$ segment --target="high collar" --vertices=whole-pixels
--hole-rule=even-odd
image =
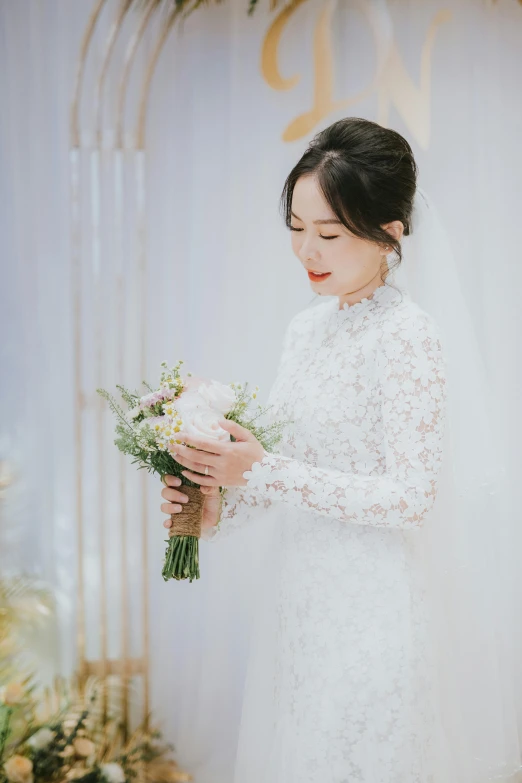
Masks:
[[[403,298],[407,297],[408,293],[405,287],[393,282],[392,284],[385,283],[374,290],[371,295],[352,305],[345,303],[339,308],[339,296],[333,297],[333,315],[336,320],[353,319],[357,318],[361,314],[392,306],[401,302]]]

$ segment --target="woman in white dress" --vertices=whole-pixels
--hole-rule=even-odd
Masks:
[[[208,504],[203,539],[215,542],[256,516],[260,518],[271,503],[280,506],[284,520],[279,528],[283,566],[278,605],[281,625],[277,703],[281,728],[291,726],[292,749],[283,749],[294,778],[302,783],[429,783],[433,780],[429,757],[432,729],[425,666],[426,658],[422,597],[409,557],[410,541],[434,502],[442,456],[445,391],[444,360],[435,323],[401,288],[390,285],[387,259],[391,247],[400,255],[401,234],[408,233],[416,182],[416,167],[410,146],[398,133],[357,117],[339,121],[319,134],[289,176],[282,196],[294,253],[310,275],[312,288],[327,299],[298,313],[289,324],[277,376],[268,400],[274,419],[292,420],[277,453],[267,453],[248,432],[230,423],[227,428],[240,441],[195,463],[189,448],[181,446],[176,457],[188,470],[187,477],[197,482],[207,463],[217,486],[228,486],[217,531],[217,506]],[[181,509],[179,492],[168,477],[161,511],[170,514]],[[259,759],[253,760],[251,772],[245,759],[240,783],[252,783],[259,770]],[[275,783],[274,770],[258,778]]]
[[[266,452],[252,434],[230,421],[221,424],[236,440],[213,443],[183,436],[183,441],[199,451],[180,445],[176,458],[206,496],[201,538],[215,544],[252,525],[264,525],[270,538],[262,597],[256,604],[233,783],[458,783],[486,781],[489,759],[470,762],[482,736],[468,714],[470,742],[452,763],[437,701],[436,681],[428,628],[424,576],[417,550],[419,535],[435,502],[446,449],[447,365],[437,322],[411,298],[405,286],[396,284],[395,271],[401,260],[401,240],[409,234],[418,172],[410,145],[399,133],[367,120],[353,117],[338,121],[317,135],[287,178],[281,200],[294,251],[319,298],[289,321],[277,374],[268,399],[271,420],[291,420],[275,453]],[[167,514],[183,512],[183,495],[168,476],[160,510]],[[499,741],[490,754],[495,764],[507,748]],[[217,492],[220,486],[228,488],[221,509]],[[498,667],[491,657],[491,679]]]

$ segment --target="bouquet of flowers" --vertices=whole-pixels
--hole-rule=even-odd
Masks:
[[[269,409],[258,406],[254,416],[249,406],[257,396],[258,386],[253,393],[248,392],[248,384],[231,383],[226,385],[213,380],[195,384],[189,371],[182,377],[180,369],[184,361],[180,360],[175,367],[170,368],[162,361],[159,388],[154,389],[143,380],[147,392],[144,396],[117,385],[129,410],[125,411],[105,389],[96,389],[108,402],[117,419],[115,444],[121,452],[134,456],[133,463],[160,475],[162,482],[167,474],[178,476],[189,501],[181,514],[171,514],[172,524],[169,533],[162,574],[165,581],[171,578],[192,580],[200,578],[199,563],[199,544],[204,498],[199,486],[182,475],[183,468],[170,452],[182,442],[178,437],[179,432],[219,440],[235,440],[232,435],[218,425],[221,417],[234,421],[250,431],[266,450],[271,450],[282,437],[282,428],[286,422],[276,422],[263,428],[254,422]],[[226,487],[219,487],[222,502]]]

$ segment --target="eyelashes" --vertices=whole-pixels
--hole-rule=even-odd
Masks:
[[[329,236],[324,236],[320,234],[319,236],[324,239],[327,240],[331,240],[339,237],[337,236],[339,235]],[[304,229],[291,226],[286,226],[292,231],[297,231],[299,232],[304,230]]]

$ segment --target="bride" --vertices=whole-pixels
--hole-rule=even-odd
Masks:
[[[462,703],[468,680],[448,651],[448,644],[479,645],[487,630],[469,619],[478,612],[478,595],[451,607],[460,578],[461,533],[471,514],[463,505],[466,498],[478,499],[477,484],[453,495],[451,482],[468,475],[470,459],[462,457],[452,421],[458,404],[448,398],[454,363],[441,297],[429,311],[412,298],[409,286],[397,280],[419,197],[417,168],[410,145],[398,132],[352,116],[339,121],[317,134],[286,180],[281,200],[294,251],[318,297],[290,320],[269,402],[272,418],[290,420],[277,453],[268,453],[250,432],[226,418],[220,423],[236,440],[213,442],[181,435],[176,458],[205,495],[201,538],[214,544],[251,525],[266,525],[268,557],[257,600],[252,602],[253,627],[237,749],[234,783],[457,783],[509,778],[517,759],[516,748],[495,733],[504,705],[481,702],[482,717]],[[185,499],[175,478],[167,476],[160,510],[169,515],[182,512]],[[467,661],[478,692],[497,667],[474,647],[475,663]],[[480,473],[480,486],[490,490],[492,473]],[[410,281],[422,292],[418,268]],[[220,506],[219,486],[228,488]]]

